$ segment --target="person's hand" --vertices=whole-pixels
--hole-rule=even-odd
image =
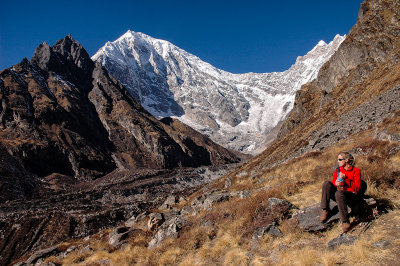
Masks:
[[[337,187],[341,184],[340,183],[337,179],[335,182],[336,187]]]
[[[339,180],[341,177],[343,180],[346,179],[346,175],[341,172],[340,172],[339,176]]]

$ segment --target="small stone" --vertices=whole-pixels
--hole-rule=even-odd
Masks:
[[[381,248],[385,248],[391,244],[391,241],[389,240],[381,240],[383,241],[378,241],[373,244],[374,247]]]
[[[227,178],[225,181],[225,188],[227,188],[231,187],[232,183],[232,179],[231,178]]]
[[[243,177],[247,175],[247,172],[245,171],[243,171],[239,173],[235,176],[239,177]]]
[[[355,236],[353,236],[345,234],[346,235],[341,235],[338,237],[328,242],[328,247],[330,250],[334,250],[337,247],[341,245],[350,245],[354,243],[354,241],[358,238]]]

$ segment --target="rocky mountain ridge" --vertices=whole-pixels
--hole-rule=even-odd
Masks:
[[[264,140],[270,130],[283,120],[292,107],[295,93],[301,85],[314,79],[320,68],[333,54],[346,37],[337,35],[331,43],[327,44],[321,40],[307,55],[298,57],[295,64],[289,69],[283,72],[234,74],[218,69],[187,52],[166,41],[153,38],[142,33],[128,31],[114,42],[108,42],[91,58],[101,64],[128,89],[131,94],[151,113],[157,117],[166,117],[173,116],[214,140],[225,147],[249,153],[253,152]]]
[[[20,63],[1,72],[1,118],[2,130],[0,131],[2,143],[11,155],[18,159],[27,170],[41,177],[54,173],[69,175],[81,180],[95,178],[106,174],[117,168],[122,169],[126,167],[172,168],[179,166],[194,166],[231,163],[239,160],[237,155],[215,144],[198,134],[185,135],[152,117],[116,80],[112,78],[102,66],[93,62],[83,47],[69,35],[51,47],[46,42],[37,48],[31,62],[25,59]],[[183,124],[179,128],[186,128]]]

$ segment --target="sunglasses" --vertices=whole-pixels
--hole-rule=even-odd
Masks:
[[[338,161],[342,161],[346,159],[338,159]]]

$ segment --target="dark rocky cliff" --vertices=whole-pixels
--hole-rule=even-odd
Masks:
[[[124,87],[108,74],[106,70],[92,61],[84,48],[69,35],[51,47],[44,42],[37,48],[31,62],[25,59],[21,63],[0,72],[1,106],[0,122],[2,127],[0,134],[2,143],[10,155],[17,159],[27,170],[41,177],[56,173],[72,176],[79,180],[86,180],[102,176],[117,168],[141,167],[158,168],[172,168],[180,166],[194,166],[230,163],[240,161],[237,155],[211,142],[206,147],[204,143],[190,141],[192,136],[177,137],[178,133],[153,117],[127,93]],[[193,160],[193,154],[200,150],[204,152],[201,160]]]
[[[317,79],[310,83],[305,85],[297,92],[294,107],[283,124],[278,137],[283,137],[298,125],[305,121],[317,113],[332,108],[329,114],[333,116],[339,113],[345,112],[365,102],[389,89],[391,80],[375,88],[373,83],[368,81],[372,77],[378,79],[383,78],[381,74],[390,69],[394,70],[398,65],[400,58],[400,1],[391,1],[381,0],[379,1],[366,1],[362,3],[356,24],[336,52],[324,66],[320,69]]]

